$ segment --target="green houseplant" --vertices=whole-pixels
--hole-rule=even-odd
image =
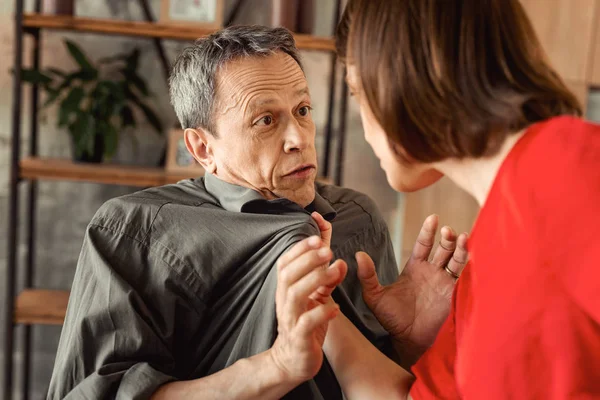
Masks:
[[[80,69],[70,73],[54,68],[47,68],[43,70],[22,69],[22,79],[27,82],[39,85],[47,94],[42,109],[59,101],[57,125],[61,127],[66,127],[72,139],[75,160],[85,162],[100,162],[104,159],[110,159],[116,151],[120,132],[127,127],[135,127],[136,123],[134,108],[138,108],[157,132],[162,134],[161,122],[152,109],[146,104],[145,99],[151,96],[145,82],[137,72],[140,52],[137,48],[128,53],[98,60],[94,65],[79,47],[67,39],[65,43],[69,53]]]

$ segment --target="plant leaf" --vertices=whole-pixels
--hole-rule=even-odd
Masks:
[[[33,84],[46,85],[50,84],[53,80],[52,78],[45,74],[37,70],[33,69],[21,69],[21,79],[26,82]]]
[[[84,138],[84,142],[86,150],[89,156],[93,156],[95,152],[96,139],[96,135],[100,135],[103,133],[99,131],[100,127],[96,127],[95,125],[96,120],[89,114],[84,114],[86,115],[81,119],[87,122],[85,122]]]
[[[90,62],[87,57],[79,47],[73,42],[69,40],[65,40],[65,42],[69,52],[73,58],[79,65],[83,70],[95,70],[95,69]]]
[[[73,77],[74,74],[69,74],[58,87],[57,90],[60,91],[64,89],[70,85],[74,78]]]
[[[55,68],[49,67],[51,68],[47,68],[47,71],[52,74],[60,77],[65,78],[67,77],[67,73],[66,73]]]
[[[49,89],[48,91],[47,89],[47,95],[46,100],[42,106],[42,110],[43,109],[49,106],[57,100],[60,95],[61,91],[53,89]]]
[[[157,133],[162,135],[163,131],[162,130],[162,124],[160,120],[156,115],[152,109],[146,105],[140,102],[139,106],[142,110],[148,120],[153,127],[157,132]]]
[[[77,158],[81,158],[83,154],[87,153],[87,143],[86,143],[88,132],[89,126],[87,125],[89,120],[86,117],[87,115],[83,113],[78,113],[76,118],[73,122],[68,125],[68,129],[73,141],[73,145],[75,154]]]
[[[114,125],[110,123],[105,123],[107,124],[103,124],[104,131],[99,133],[100,134],[104,135],[104,143],[105,147],[104,152],[104,156],[109,159],[114,155],[117,149],[118,145],[118,132]]]
[[[111,101],[113,102],[112,115],[120,115],[122,110],[126,105],[126,97],[124,88],[125,84],[124,82],[114,82],[114,89],[111,93]]]
[[[100,64],[104,64],[111,63],[117,61],[122,61],[127,62],[127,60],[130,55],[126,53],[121,53],[108,57],[104,57],[96,61]]]
[[[159,119],[154,113],[154,111],[143,102],[127,87],[125,92],[128,99],[138,106],[142,111],[150,123],[157,132],[162,135],[163,133],[162,128],[162,124]]]
[[[126,62],[126,67],[129,71],[134,72],[136,71],[138,66],[140,54],[140,49],[136,47],[127,57]]]
[[[79,87],[73,87],[69,93],[62,101],[60,106],[59,115],[59,126],[63,126],[68,125],[71,114],[79,112],[79,105],[85,94],[83,88]]]
[[[134,71],[128,71],[126,68],[121,70],[128,84],[132,84],[144,97],[149,97],[149,92],[146,85],[145,81]]]
[[[126,105],[121,109],[120,115],[122,122],[122,127],[124,128],[130,126],[134,127],[136,126],[135,119],[133,112],[130,106]]]
[[[71,80],[75,79],[79,79],[85,82],[96,80],[98,76],[98,71],[94,69],[90,70],[88,70],[82,69],[70,75]]]
[[[125,102],[121,87],[114,82],[106,80],[102,80],[96,85],[92,91],[91,96],[93,100],[92,111],[96,118],[104,120],[110,119],[113,115],[117,115]]]

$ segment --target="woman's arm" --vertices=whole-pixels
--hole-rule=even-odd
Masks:
[[[323,348],[326,356],[335,373],[345,395],[348,400],[409,399],[409,390],[414,380],[413,376],[384,355],[365,338],[360,332],[341,312],[334,320],[330,321]]]

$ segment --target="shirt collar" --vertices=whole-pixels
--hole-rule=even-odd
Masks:
[[[326,200],[315,190],[315,200],[305,209],[290,200],[282,198],[273,200],[267,200],[258,192],[252,189],[229,183],[224,181],[209,173],[205,173],[204,180],[204,185],[206,189],[220,204],[225,210],[236,212],[261,213],[271,213],[270,211],[274,209],[285,209],[301,211],[309,213],[308,209],[313,209],[321,214],[326,220],[331,221],[335,218],[336,212],[328,201]]]

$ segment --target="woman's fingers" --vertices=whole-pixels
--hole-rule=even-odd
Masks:
[[[423,224],[412,252],[412,258],[417,261],[428,261],[434,242],[438,224],[438,216],[434,214],[426,218]]]
[[[457,275],[460,276],[468,261],[468,257],[467,242],[468,237],[467,233],[462,233],[458,238],[456,248],[449,262],[447,267],[453,272]]]
[[[440,242],[435,252],[432,260],[432,264],[440,268],[444,267],[450,260],[456,248],[457,235],[451,227],[444,226],[441,231],[441,237]]]

